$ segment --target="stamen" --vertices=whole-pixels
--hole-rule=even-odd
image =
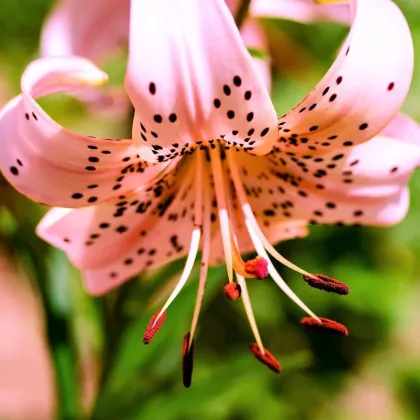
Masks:
[[[344,336],[348,336],[348,332],[347,328],[343,325],[335,321],[325,318],[320,317],[320,322],[314,319],[305,317],[301,319],[301,324],[310,328],[318,330],[323,330],[331,333],[337,335]]]
[[[155,323],[157,322],[164,312],[178,295],[186,283],[192,271],[197,255],[200,243],[202,227],[202,219],[203,205],[202,207],[203,199],[202,180],[203,176],[202,157],[197,155],[197,166],[196,171],[197,181],[195,185],[195,205],[194,228],[191,237],[190,247],[184,268],[180,278],[175,288],[164,305],[157,317]],[[185,187],[185,181],[183,185]]]
[[[219,220],[226,263],[227,272],[230,284],[233,280],[233,272],[232,249],[230,229],[229,218],[226,199],[226,192],[224,187],[223,172],[219,151],[218,149],[211,149],[210,152],[212,169],[219,216]]]
[[[247,201],[244,189],[234,157],[231,153],[227,153],[227,159],[231,170],[231,174],[240,203],[246,220],[248,220],[256,234],[266,250],[278,261],[291,269],[309,277],[313,277],[313,275],[297,266],[281,255],[271,244],[267,239],[258,224],[253,213],[252,209]]]
[[[252,212],[252,210],[247,202],[244,190],[236,163],[232,154],[228,152],[227,157],[231,170],[231,176],[234,183],[238,198],[242,207],[245,219],[245,224],[254,246],[258,254],[267,260],[268,264],[268,270],[270,275],[276,283],[283,291],[287,296],[312,317],[318,320],[320,320],[298,297],[285,282],[270,261],[265,249],[266,243],[272,248],[274,249],[262,233],[262,237],[259,236],[255,230],[252,220],[254,220],[257,229],[259,229]],[[295,266],[299,272],[312,276],[311,274],[304,271]],[[249,212],[245,209],[249,208]]]
[[[197,255],[200,242],[201,234],[201,228],[195,228],[192,233],[190,247],[187,259],[185,266],[180,278],[175,288],[159,313],[155,322],[156,324],[162,315],[177,296],[182,289],[186,283],[193,268]]]
[[[234,282],[227,284],[223,289],[224,294],[227,298],[231,300],[235,300],[241,297],[241,286],[237,283]]]
[[[242,292],[242,300],[247,317],[252,331],[261,354],[265,354],[265,351],[258,329],[252,307],[249,295],[247,288],[245,279],[243,276],[237,275],[237,281],[241,288]]]
[[[150,343],[156,334],[162,326],[166,317],[167,313],[165,310],[157,321],[156,320],[160,312],[160,310],[158,310],[151,318],[149,322],[146,327],[146,329],[143,338],[143,343],[147,345],[148,344]]]
[[[315,277],[311,277],[304,275],[303,278],[311,287],[340,295],[348,295],[350,290],[348,286],[344,283],[332,278],[322,274],[316,274]]]
[[[262,353],[257,343],[254,343],[249,346],[250,351],[253,353],[256,358],[264,364],[270,369],[276,373],[280,373],[281,371],[281,366],[279,361],[266,349]]]
[[[317,320],[319,319],[299,298],[290,288],[285,282],[269,259],[267,254],[264,248],[255,232],[251,226],[248,220],[246,220],[246,226],[250,235],[251,239],[258,254],[262,256],[267,259],[268,263],[268,270],[270,275],[278,286],[279,286],[286,295],[300,307],[311,316]]]
[[[257,256],[257,257],[251,260],[246,261],[245,266],[245,271],[250,274],[254,275],[259,279],[264,279],[268,274],[268,262],[263,258],[259,256]]]
[[[194,309],[192,321],[189,338],[188,348],[191,347],[196,328],[205,290],[208,269],[210,252],[211,236],[210,202],[210,190],[207,178],[205,178],[204,185],[204,203],[203,226],[202,254],[201,263],[199,283],[197,292],[197,296]]]
[[[189,346],[190,338],[190,332],[187,332],[184,337],[182,351],[182,365],[183,379],[183,383],[186,388],[190,388],[192,381],[193,365],[194,343],[194,339]]]

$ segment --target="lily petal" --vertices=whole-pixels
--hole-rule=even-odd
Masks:
[[[138,192],[112,203],[106,203],[88,208],[71,210],[67,209],[52,209],[38,226],[37,233],[48,242],[64,250],[75,265],[83,270],[86,288],[89,293],[102,294],[140,272],[152,269],[167,262],[185,255],[188,249],[190,236],[194,227],[191,218],[194,211],[192,205],[194,197],[193,181],[186,181],[180,191],[183,177],[175,177],[175,171],[168,175],[164,181],[156,183],[150,191]],[[176,179],[176,184],[171,183]]]
[[[82,207],[110,199],[137,188],[140,184],[149,182],[165,169],[165,165],[155,166],[141,160],[131,140],[119,140],[96,138],[80,134],[64,128],[51,119],[36,102],[35,98],[57,92],[73,90],[86,85],[97,85],[106,81],[106,75],[90,62],[81,58],[62,58],[38,59],[27,68],[22,78],[22,94],[9,102],[0,112],[0,167],[4,175],[13,186],[27,196],[38,202],[63,207]]]
[[[407,141],[404,137],[404,130],[410,120],[403,116],[398,116],[392,123],[390,128],[370,141],[351,148],[345,148],[310,159],[291,157],[287,156],[279,159],[273,155],[257,159],[266,161],[252,167],[247,161],[247,156],[243,157],[243,165],[248,171],[253,171],[244,182],[250,203],[257,216],[270,216],[274,221],[285,216],[292,220],[306,219],[314,223],[338,223],[363,224],[383,226],[394,224],[401,220],[406,213],[409,202],[408,182],[411,174],[420,163],[420,128],[410,121],[413,137]],[[280,194],[281,200],[270,199],[270,190]],[[260,194],[256,198],[252,191],[260,187]],[[386,135],[389,131],[393,131],[393,137]],[[259,175],[258,185],[254,180]]]
[[[396,5],[390,0],[351,0],[350,3],[354,10],[354,19],[350,33],[335,62],[325,76],[312,92],[297,106],[287,114],[280,118],[279,125],[281,138],[280,147],[286,152],[304,154],[315,154],[324,153],[351,141],[353,145],[366,141],[383,129],[399,110],[407,94],[411,81],[413,69],[413,48],[410,32],[404,17]]]
[[[277,136],[274,109],[263,81],[254,68],[252,59],[245,47],[227,5],[221,0],[183,0],[177,3],[170,0],[158,0],[151,2],[132,2],[131,9],[129,62],[126,78],[126,89],[136,110],[133,128],[133,136],[145,158],[164,161],[187,151],[188,146],[195,142],[219,139],[240,145],[257,154],[267,153],[272,148]],[[146,140],[141,136],[141,123],[147,131]]]
[[[42,56],[49,57],[75,55],[87,58],[98,64],[102,63],[128,43],[128,33],[130,0],[60,0],[47,19],[42,29],[40,49]],[[125,116],[129,108],[129,101],[122,88],[108,87],[101,89],[86,88],[74,95],[88,106],[90,110],[104,116],[110,115],[114,118],[121,118]]]
[[[257,71],[261,74],[262,78],[267,89],[269,92],[271,89],[271,64],[268,55],[269,46],[267,37],[264,30],[256,19],[247,19],[243,24],[240,31],[244,42],[248,49],[253,49],[267,53],[267,57],[253,57],[253,61]]]
[[[350,22],[350,11],[348,5],[344,4],[337,4],[323,5],[317,4],[312,0],[252,0],[251,5],[250,12],[252,16],[263,18],[278,18],[297,21],[303,23],[309,23],[329,21],[347,24]]]
[[[128,41],[128,32],[130,0],[63,0],[58,3],[44,24],[41,36],[41,52],[43,56],[49,57],[53,56],[74,55],[82,56],[96,62],[100,61]]]

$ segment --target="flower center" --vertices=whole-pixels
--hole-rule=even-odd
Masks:
[[[269,275],[285,294],[307,313],[311,318],[305,318],[304,325],[328,329],[331,325],[323,318],[316,316],[298,297],[285,282],[273,265],[268,254],[282,264],[304,275],[304,279],[313,287],[341,294],[348,294],[348,288],[343,284],[326,276],[309,273],[284,258],[273,246],[265,236],[256,219],[247,199],[239,171],[234,149],[227,150],[219,144],[213,143],[208,146],[201,146],[195,155],[187,157],[186,162],[189,166],[188,177],[192,172],[195,179],[195,193],[193,227],[188,255],[183,271],[175,288],[160,311],[154,315],[148,326],[146,341],[150,341],[149,336],[160,328],[162,317],[166,316],[166,310],[182,289],[191,273],[201,244],[201,268],[197,295],[190,332],[185,336],[183,354],[192,357],[193,341],[203,298],[209,262],[211,238],[217,232],[212,228],[211,205],[215,195],[220,232],[227,271],[228,283],[224,288],[225,296],[233,300],[241,297],[250,326],[256,341],[250,348],[255,356],[273,370],[280,371],[279,365],[263,345],[254,316],[245,278],[256,278],[261,279]],[[245,227],[258,256],[252,260],[244,262],[241,256],[238,228],[239,223]],[[233,211],[240,209],[239,213]]]

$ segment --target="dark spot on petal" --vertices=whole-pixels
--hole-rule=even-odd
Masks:
[[[240,77],[236,75],[235,77],[234,75],[233,81],[234,85],[238,87],[241,86],[242,81]]]
[[[229,96],[231,94],[231,90],[229,86],[228,85],[224,85],[223,87],[223,91],[225,95]]]
[[[227,116],[229,119],[233,119],[235,116],[235,114],[233,110],[229,110],[228,112],[227,110]]]

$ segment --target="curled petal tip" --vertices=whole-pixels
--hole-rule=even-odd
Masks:
[[[280,363],[268,350],[264,348],[264,352],[263,353],[256,342],[249,346],[250,350],[257,359],[264,364],[275,373],[280,373],[281,371],[281,367]]]
[[[107,83],[109,79],[106,73],[99,70],[88,73],[71,74],[64,76],[64,83],[75,84],[81,86],[97,87],[102,86]]]
[[[257,257],[251,260],[246,261],[245,264],[245,271],[249,274],[254,275],[259,279],[264,279],[268,274],[268,264],[267,260],[262,257],[258,256]]]
[[[224,286],[223,290],[224,294],[227,298],[231,300],[235,300],[239,298],[241,295],[241,286],[237,283],[230,283],[225,286]]]
[[[335,321],[331,320],[327,318],[319,318],[321,322],[313,318],[306,317],[301,319],[301,324],[313,329],[324,330],[335,335],[346,336],[349,334],[347,328],[343,325]]]
[[[316,274],[312,276],[307,275],[303,275],[303,278],[308,285],[312,287],[317,289],[326,291],[330,293],[333,293],[341,295],[348,295],[350,291],[349,287],[344,283],[332,278],[322,274]]]

